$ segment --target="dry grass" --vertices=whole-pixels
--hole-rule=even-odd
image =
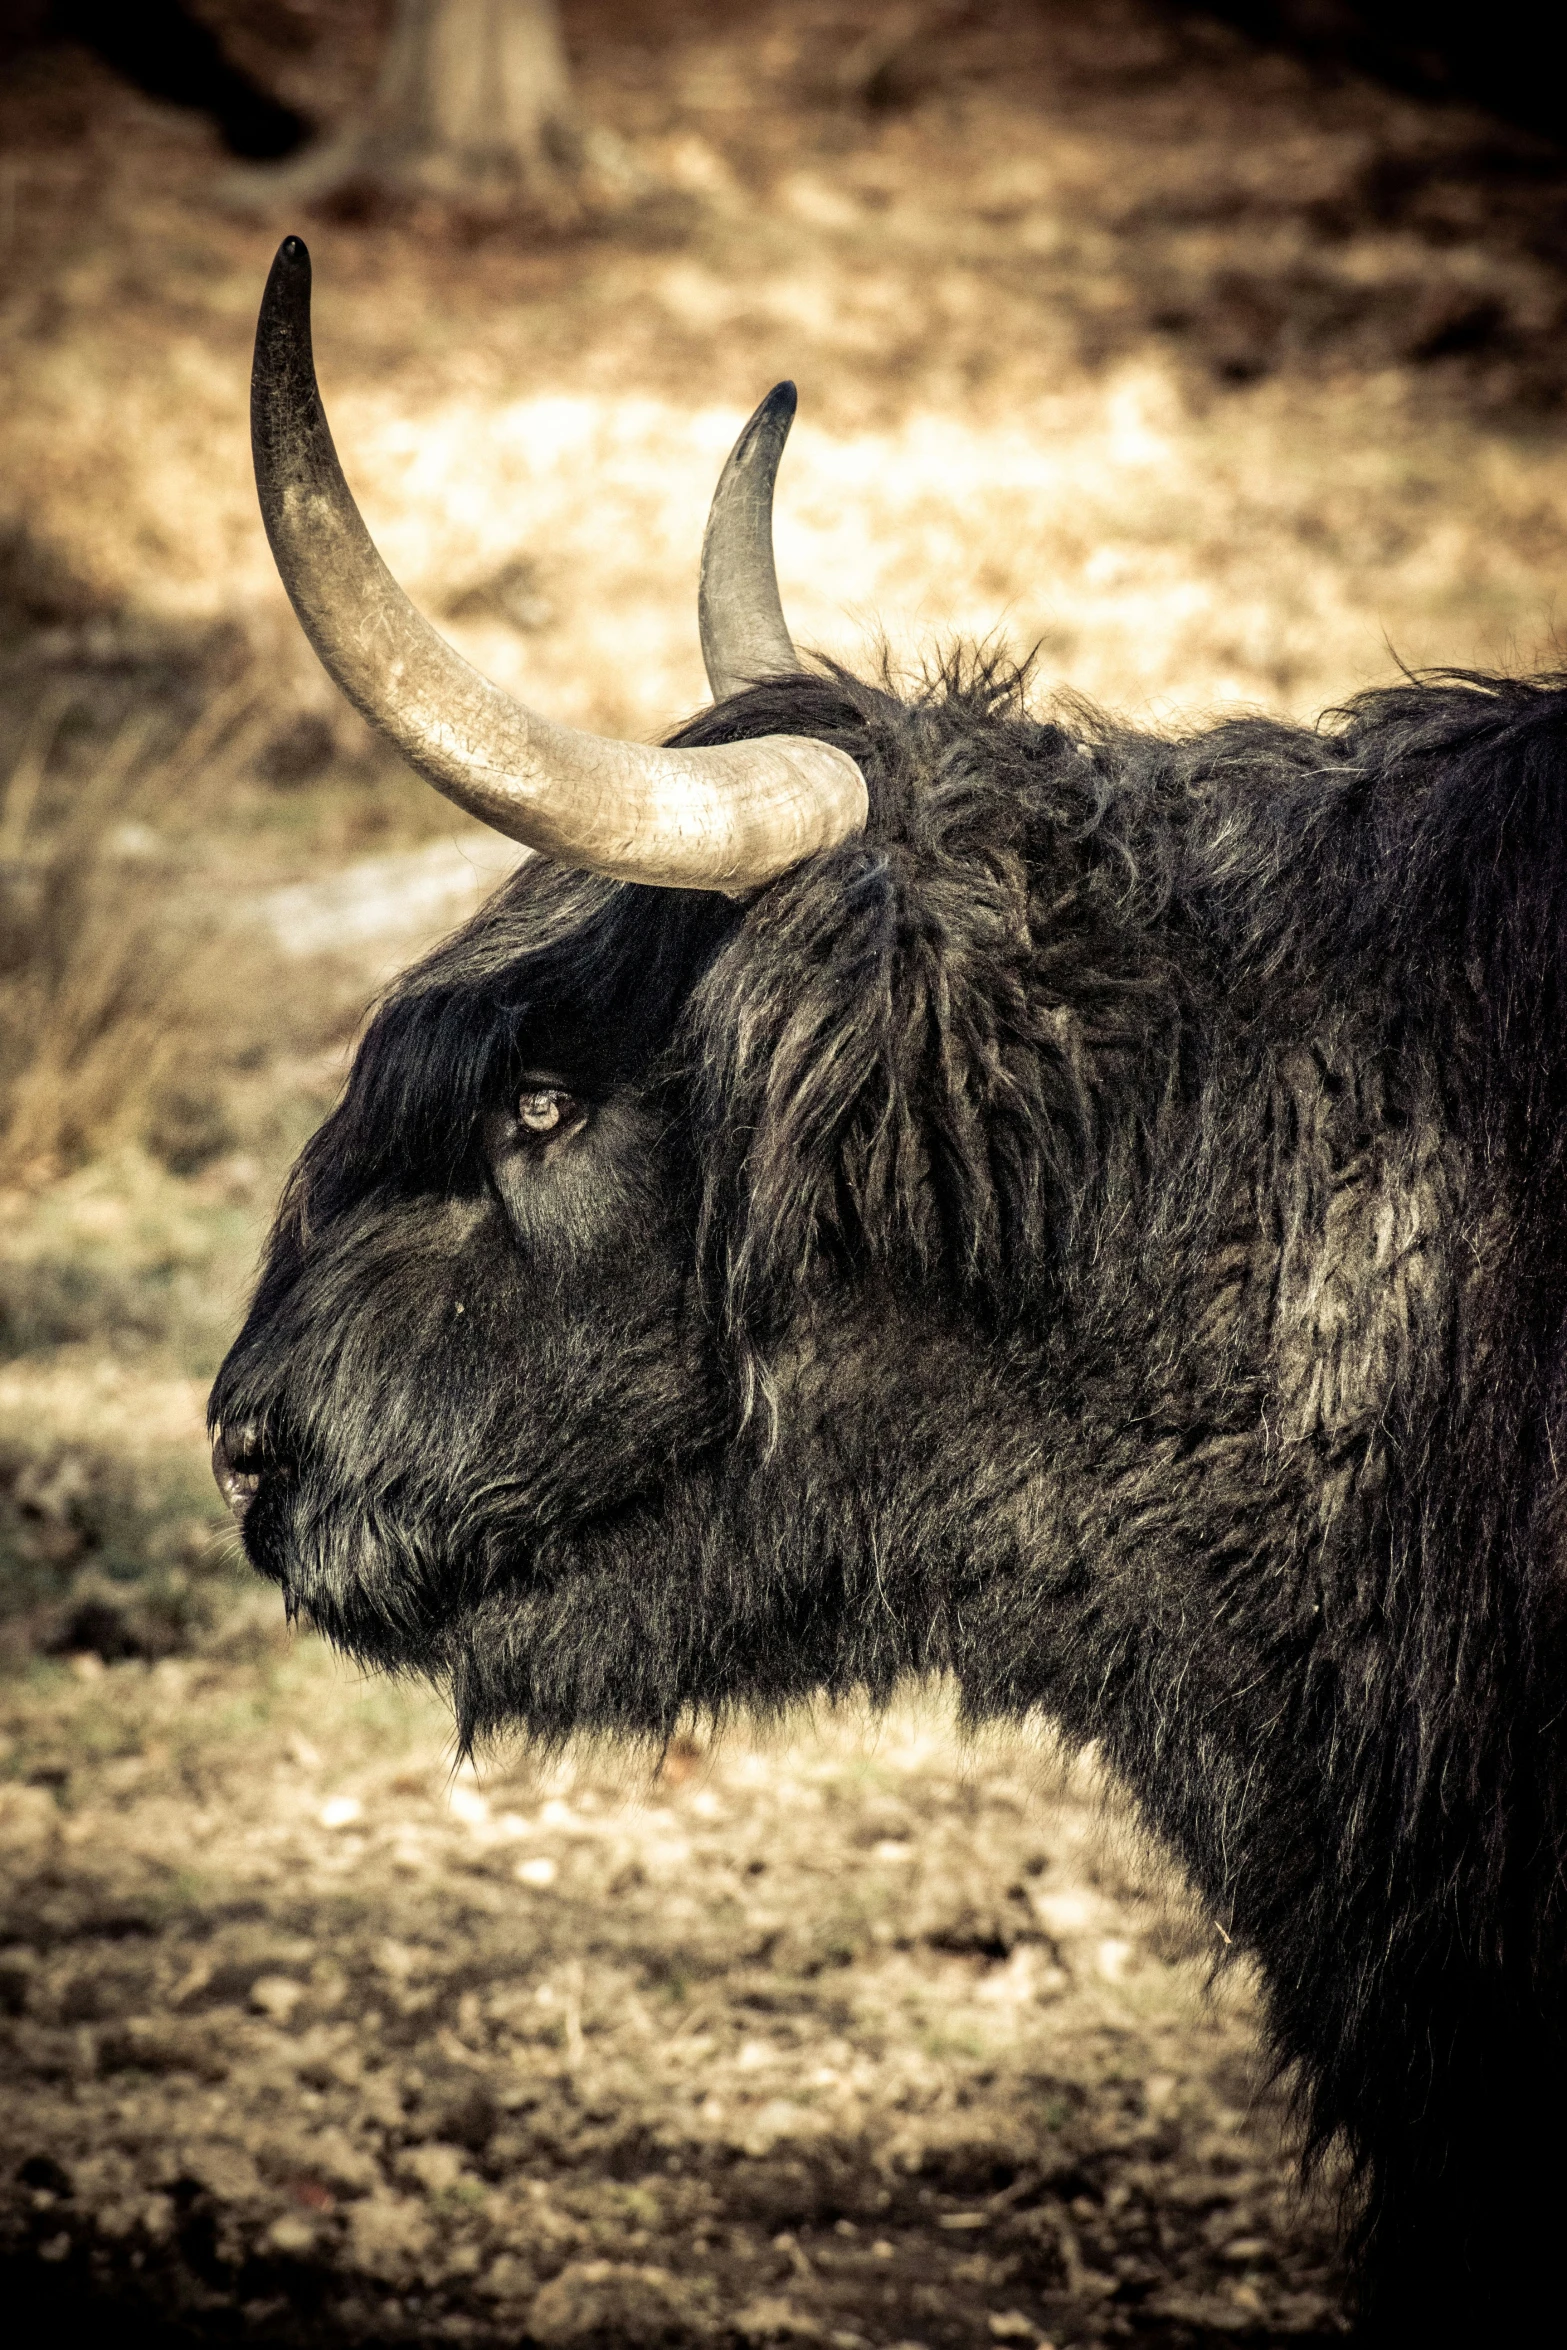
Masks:
[[[501,874],[453,849],[424,876],[417,853],[380,862],[415,900],[398,931],[397,909],[380,907],[369,863],[349,920],[332,925],[333,876],[344,845],[428,831],[431,797],[406,778],[357,769],[265,665],[247,657],[227,680],[196,677],[173,696],[154,677],[132,678],[126,710],[106,726],[88,680],[36,692],[0,800],[0,1186],[34,1192],[87,1163],[139,1148],[176,1176],[195,1176],[226,1151],[259,1152],[274,1173],[303,1134],[291,1097],[304,1081],[311,1123],[330,1097],[369,992],[392,973],[364,952],[379,917],[410,953],[425,943],[417,883],[447,924]],[[305,734],[311,782],[274,775]],[[316,922],[302,943],[283,918],[297,898]],[[460,887],[472,862],[474,889]]]
[[[160,843],[161,828],[205,758],[242,724],[255,689],[221,695],[172,747],[159,747],[162,716],[149,707],[126,719],[56,821],[45,826],[37,815],[67,698],[60,689],[41,696],[7,783],[0,815],[0,882],[6,914],[0,954],[0,1179],[33,1184],[127,1140],[152,1141],[175,1163],[195,1164],[221,1132],[220,1072],[245,1026],[232,955],[219,950],[213,920],[178,902]]]

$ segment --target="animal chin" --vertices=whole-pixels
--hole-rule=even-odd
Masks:
[[[298,1466],[265,1475],[243,1526],[246,1554],[255,1569],[280,1587],[288,1625],[303,1624],[361,1663],[397,1671],[427,1671],[464,1617],[471,1596],[460,1571],[445,1575],[414,1527],[404,1526],[387,1510],[368,1507],[364,1495],[349,1491],[327,1497]]]

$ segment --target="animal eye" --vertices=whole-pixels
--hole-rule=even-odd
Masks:
[[[579,1106],[574,1097],[562,1089],[554,1087],[536,1087],[525,1089],[520,1095],[517,1107],[517,1122],[529,1132],[542,1135],[557,1131],[576,1117]]]

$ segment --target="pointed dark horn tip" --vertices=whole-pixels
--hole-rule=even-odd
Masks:
[[[302,363],[306,373],[310,373],[312,271],[307,247],[298,236],[290,236],[280,244],[269,272],[258,315],[253,384],[258,395],[266,384],[290,376],[293,364]]]
[[[790,433],[797,407],[797,393],[795,383],[786,380],[774,386],[753,411],[732,452],[730,465],[748,465],[759,452],[766,452],[765,461],[775,467]]]
[[[304,241],[296,235],[289,235],[279,246],[269,272],[263,302],[263,310],[300,312],[301,308],[308,317],[312,280],[310,255]]]
[[[796,385],[791,381],[786,380],[774,386],[759,404],[750,421],[744,440],[748,445],[764,436],[776,442],[779,450],[787,439],[798,405]]]

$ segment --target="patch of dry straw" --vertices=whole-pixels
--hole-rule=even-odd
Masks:
[[[255,685],[246,677],[213,698],[192,726],[170,745],[152,708],[126,718],[62,813],[44,822],[45,789],[70,705],[66,688],[44,690],[0,798],[0,1180],[33,1184],[126,1140],[144,1140],[176,1087],[184,1104],[214,1091],[242,1009],[244,975],[222,923],[180,884],[161,848],[163,825],[202,764],[222,747],[233,756],[254,712]]]

